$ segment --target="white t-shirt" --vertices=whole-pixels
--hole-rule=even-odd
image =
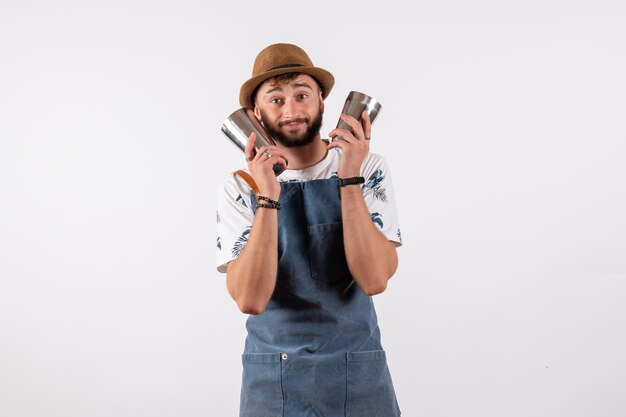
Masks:
[[[247,183],[236,175],[231,175],[222,185],[218,193],[217,212],[217,252],[216,263],[218,272],[226,272],[226,264],[239,256],[246,243],[250,232],[254,217],[251,204],[251,190]],[[386,162],[382,156],[370,152],[366,157],[361,167],[360,175],[365,178],[365,183],[361,187],[364,199],[373,221],[381,232],[391,241],[400,246],[402,242],[393,189],[390,173]],[[304,181],[319,179],[328,179],[337,176],[341,150],[337,148],[329,150],[327,156],[316,165],[300,170],[286,170],[278,176],[279,182]]]

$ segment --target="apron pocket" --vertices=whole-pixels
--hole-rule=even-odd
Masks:
[[[354,352],[347,353],[347,382],[346,417],[396,417],[400,415],[390,374],[387,365],[385,352],[381,350],[374,351]]]
[[[312,277],[317,280],[329,283],[334,283],[346,280],[351,279],[351,275],[347,265],[344,246],[342,222],[314,225],[308,227],[309,239],[309,258]]]
[[[242,355],[243,370],[241,398],[240,405],[240,417],[257,417],[259,416],[278,417],[282,416],[283,408],[283,397],[281,383],[281,373],[280,354],[276,353],[249,353]]]

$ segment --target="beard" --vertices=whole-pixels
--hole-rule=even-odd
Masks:
[[[307,128],[303,134],[294,136],[294,135],[285,134],[278,129],[287,123],[280,122],[277,129],[269,123],[263,111],[261,111],[261,118],[264,126],[271,137],[276,141],[288,148],[308,145],[312,143],[314,139],[318,136],[321,128],[323,115],[321,108],[320,108],[317,115],[312,120],[308,117],[295,119],[288,121],[291,122],[307,123]]]

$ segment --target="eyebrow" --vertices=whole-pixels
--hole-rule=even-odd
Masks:
[[[304,82],[299,82],[301,83],[296,83],[295,82],[294,87],[303,87],[307,88],[311,90],[313,90],[311,86],[308,83]]]
[[[264,97],[276,91],[278,91],[282,92],[283,90],[281,86],[277,85],[264,93]],[[303,87],[312,90],[314,89],[306,82],[303,81],[298,83],[293,84],[295,88]]]
[[[282,87],[279,85],[277,85],[266,92],[265,91],[264,96],[266,96],[271,93],[275,91],[282,91]]]

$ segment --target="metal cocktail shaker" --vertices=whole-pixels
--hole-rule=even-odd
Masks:
[[[252,132],[256,133],[256,141],[255,145],[257,152],[260,147],[267,145],[275,145],[274,141],[251,110],[246,108],[240,108],[234,112],[226,119],[222,125],[221,130],[241,151],[245,151],[248,138]],[[278,176],[283,172],[283,167],[278,163],[273,166],[274,173]]]
[[[343,107],[342,112],[351,116],[358,120],[360,123],[362,112],[365,111],[369,114],[372,125],[382,107],[377,100],[363,93],[355,91],[351,91],[347,97]],[[336,128],[342,128],[352,131],[351,127],[340,118]],[[340,135],[332,138],[333,141],[341,139]]]

